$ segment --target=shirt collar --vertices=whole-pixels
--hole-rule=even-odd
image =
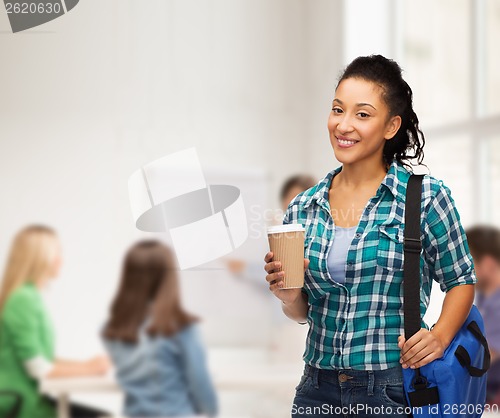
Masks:
[[[395,158],[390,165],[388,171],[376,193],[377,196],[381,194],[383,189],[388,189],[397,200],[404,202],[406,193],[406,186],[411,173],[398,161]],[[301,206],[305,209],[314,202],[321,206],[325,205],[329,200],[329,190],[333,177],[339,173],[342,169],[341,165],[327,174],[315,187],[312,191],[313,192],[308,199],[304,199]]]
[[[406,190],[409,177],[413,173],[403,166],[404,165],[395,159],[394,159],[389,168],[388,172],[385,177],[380,186],[385,186],[393,195],[396,199],[404,203],[406,199]]]

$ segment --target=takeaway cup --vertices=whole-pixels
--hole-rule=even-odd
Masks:
[[[283,270],[285,272],[284,283],[284,288],[303,288],[304,280],[304,228],[301,224],[287,224],[283,225],[269,227],[267,230],[270,249],[273,253],[273,261],[280,261],[282,266],[279,271]]]

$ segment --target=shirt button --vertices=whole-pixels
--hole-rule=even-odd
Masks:
[[[352,260],[351,262],[350,260],[347,264],[349,265],[347,266],[352,266],[353,264]]]
[[[356,233],[355,237],[356,235],[356,238],[360,238],[361,237],[361,233]]]
[[[368,205],[367,208],[368,212],[369,211],[374,207],[372,205]]]

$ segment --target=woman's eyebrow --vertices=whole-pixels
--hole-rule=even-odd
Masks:
[[[377,109],[372,105],[368,103],[359,103],[355,106],[361,107],[364,106],[368,106],[373,108],[375,110]]]
[[[356,106],[358,107],[367,106],[371,107],[375,110],[377,110],[374,106],[368,103],[357,103]],[[333,101],[333,102],[337,102],[341,105],[345,104],[339,99],[335,98]]]

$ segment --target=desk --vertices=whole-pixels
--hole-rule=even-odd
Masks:
[[[301,375],[303,366],[299,368],[295,365],[279,365],[270,366],[236,367],[229,369],[210,371],[217,390],[238,390],[247,389],[252,390],[273,389],[280,386],[293,388],[297,385]],[[120,388],[111,374],[101,377],[69,378],[47,379],[42,380],[40,384],[40,391],[57,399],[58,418],[69,418],[69,400],[72,395],[91,393],[120,392]]]
[[[40,382],[40,391],[44,394],[49,395],[57,400],[57,410],[58,418],[69,418],[69,402],[71,394],[93,393],[114,392],[120,391],[120,388],[111,374],[105,376],[97,377],[64,378],[44,379]]]

